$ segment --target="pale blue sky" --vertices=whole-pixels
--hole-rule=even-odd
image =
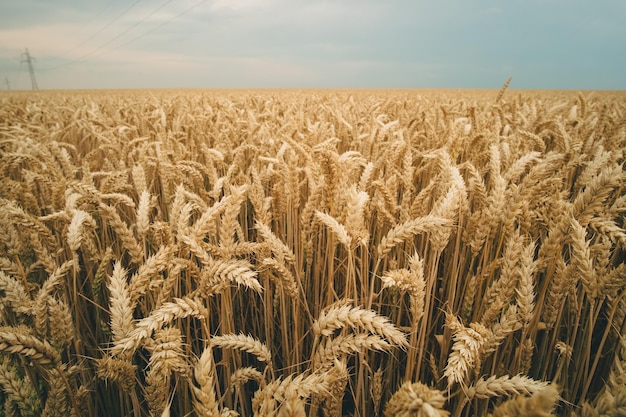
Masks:
[[[412,0],[331,0],[316,1],[294,0],[18,0],[0,0],[0,88],[5,89],[7,80],[12,89],[30,89],[30,78],[22,54],[27,47],[34,58],[37,81],[41,89],[96,88],[260,87],[398,88],[499,88],[508,77],[513,76],[512,88],[555,89],[626,89],[626,0],[581,0]]]

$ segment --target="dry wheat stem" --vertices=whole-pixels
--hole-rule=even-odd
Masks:
[[[426,416],[547,415],[617,415],[624,406],[624,340],[626,311],[624,249],[626,106],[621,92],[588,93],[508,91],[509,79],[499,92],[336,90],[196,91],[7,92],[0,97],[0,386],[0,405],[7,415],[205,415],[209,416],[292,415]],[[547,380],[562,383],[563,402]]]

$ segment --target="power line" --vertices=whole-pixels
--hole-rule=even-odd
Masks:
[[[167,0],[149,14],[145,16],[140,20],[136,22],[130,26],[113,38],[101,45],[97,48],[91,52],[81,57],[82,58],[87,58],[96,55],[101,50],[109,45],[136,27],[143,22],[151,17],[174,0]]]
[[[70,49],[61,54],[60,57],[63,57],[71,52],[72,52],[84,45],[107,29],[114,23],[120,19],[142,0],[136,0],[129,5],[123,12],[116,16],[111,20],[86,39],[81,42]],[[106,8],[106,7],[100,11],[99,16]],[[85,56],[82,56],[77,59],[79,60]]]
[[[61,54],[60,57],[65,56],[82,46],[88,42],[99,34],[109,26],[117,19],[125,14],[123,12],[122,15],[115,18],[110,22],[106,24],[94,33],[89,37],[78,44],[75,45]],[[93,22],[100,17],[109,6],[115,2],[112,0],[107,3],[89,22],[89,24]],[[136,4],[132,4],[128,10]]]
[[[191,6],[172,18],[156,26],[136,37],[122,44],[117,46],[117,48],[123,47],[128,45],[140,39],[156,30],[160,28],[181,17],[195,8],[200,5],[204,3],[209,0],[202,0],[195,4],[196,5]]]
[[[99,10],[87,23],[90,24],[94,22],[99,19],[102,14],[114,3],[115,3],[115,0],[111,0],[105,4],[104,7]]]
[[[112,52],[111,50],[99,52],[104,48],[153,15],[174,0],[168,0],[148,15],[125,30],[124,31],[91,52],[83,55],[76,59],[56,67],[48,68],[49,70],[63,67],[82,61],[86,58],[91,57],[97,57]],[[188,13],[202,4],[207,2],[209,0],[202,0],[197,3],[189,7],[173,17],[155,26],[133,38],[115,47],[115,50],[128,45],[141,39],[147,35],[155,31]]]

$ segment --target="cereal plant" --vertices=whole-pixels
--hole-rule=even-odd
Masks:
[[[619,416],[626,410],[626,270],[625,193],[626,105],[623,93],[505,91],[501,91],[317,90],[5,92],[0,99],[0,415],[11,416],[386,416]]]

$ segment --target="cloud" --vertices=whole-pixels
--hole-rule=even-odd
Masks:
[[[515,86],[551,85],[590,88],[607,85],[608,80],[616,86],[626,86],[622,68],[626,66],[626,57],[615,52],[626,48],[626,34],[618,17],[626,13],[626,4],[615,0],[587,3],[581,0],[529,0],[523,3],[480,0],[428,2],[424,0],[395,0],[391,1],[359,0],[178,0],[166,3],[162,0],[144,0],[121,16],[131,3],[108,2],[104,4],[74,0],[22,0],[0,3],[0,76],[17,77],[20,57],[26,46],[36,60],[36,71],[42,79],[41,86],[67,86],[71,80],[82,85],[105,86],[135,84],[145,86],[259,86],[447,87],[498,87],[513,71]]]

